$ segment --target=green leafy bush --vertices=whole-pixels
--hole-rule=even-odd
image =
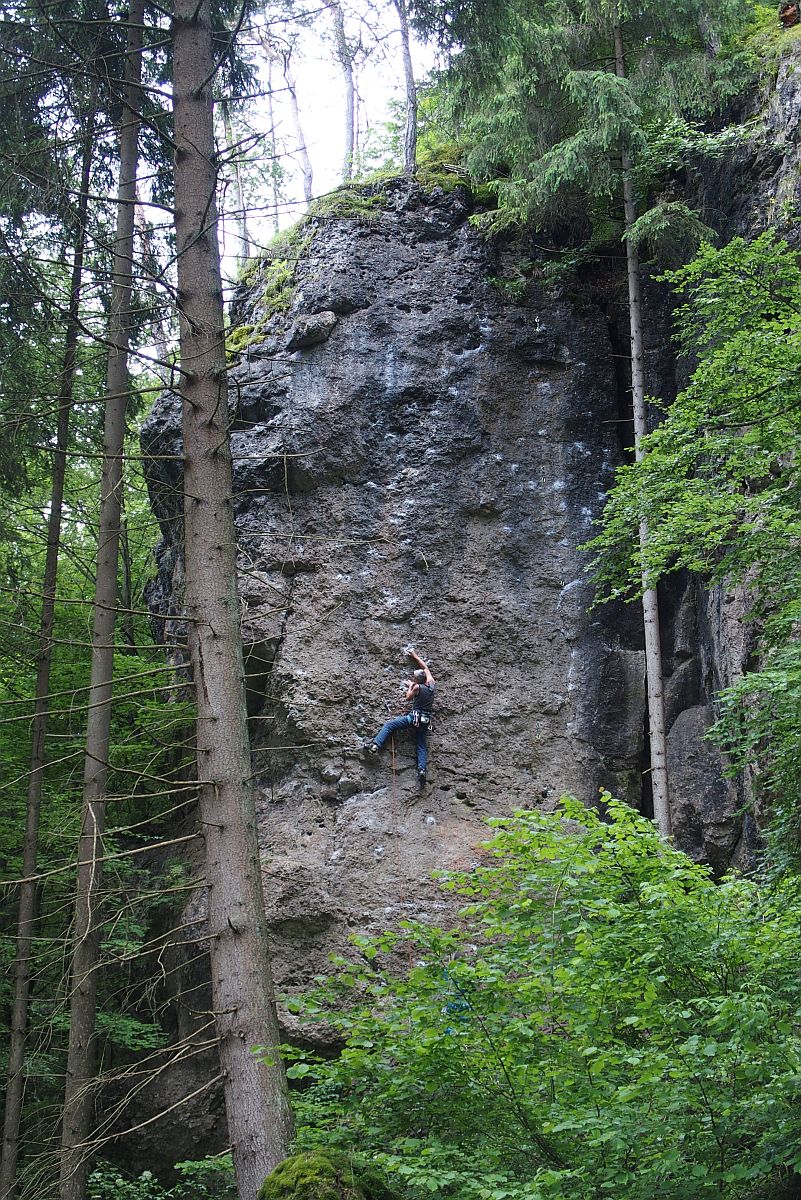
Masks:
[[[410,1196],[457,1195],[463,1200],[595,1200],[606,1195],[635,1200],[691,1200],[753,1196],[757,1187],[801,1165],[798,1090],[801,1060],[797,1021],[801,992],[797,970],[798,882],[769,886],[733,876],[716,885],[707,871],[661,841],[651,823],[604,794],[605,818],[567,800],[562,816],[523,812],[495,824],[490,862],[442,881],[465,902],[458,924],[449,930],[413,923],[377,939],[356,938],[360,961],[345,962],[303,1007],[308,1018],[331,1021],[345,1041],[341,1057],[333,1063],[300,1056],[288,1071],[297,1081],[301,1146],[329,1145],[362,1153]]]
[[[89,1178],[87,1200],[237,1200],[230,1154],[215,1157],[178,1163],[175,1168],[179,1181],[172,1187],[166,1188],[150,1170],[143,1171],[137,1178],[129,1178],[121,1170],[109,1163],[100,1163]]]
[[[116,1168],[108,1164],[102,1164],[91,1174],[88,1184],[88,1200],[166,1200],[170,1194],[161,1187],[156,1178],[150,1171],[144,1171],[137,1179],[128,1179]]]

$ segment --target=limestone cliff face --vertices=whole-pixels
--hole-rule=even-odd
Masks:
[[[291,309],[272,321],[231,373],[237,518],[250,703],[266,883],[283,971],[297,981],[290,941],[299,930],[317,968],[350,928],[364,929],[438,902],[429,878],[433,868],[468,863],[485,833],[481,818],[526,805],[553,803],[567,790],[591,802],[602,784],[640,804],[644,746],[644,668],[637,612],[588,610],[592,596],[579,543],[588,537],[621,454],[619,422],[623,402],[606,320],[598,309],[548,297],[536,288],[516,304],[495,283],[522,249],[492,247],[469,226],[469,194],[461,187],[447,194],[398,180],[384,189],[381,209],[371,218],[322,220],[297,268]],[[418,793],[411,742],[402,741],[376,764],[365,761],[361,748],[389,714],[399,711],[409,642],[428,660],[439,683],[428,786]],[[145,431],[149,450],[177,446],[177,411],[161,406]],[[259,318],[259,282],[239,297],[239,312],[255,323]],[[163,554],[168,568],[180,560],[180,548],[170,541]]]
[[[469,223],[471,203],[464,187],[446,192],[399,180],[383,187],[380,207],[367,218],[320,219],[296,268],[289,311],[265,318],[259,277],[237,297],[236,317],[263,329],[231,372],[236,508],[252,733],[267,896],[276,935],[279,983],[296,985],[355,929],[371,928],[440,903],[429,876],[435,868],[468,864],[485,834],[483,818],[575,794],[591,804],[602,785],[639,806],[648,805],[644,668],[639,610],[613,606],[593,611],[582,544],[600,513],[628,429],[625,378],[611,321],[597,304],[549,295],[533,282],[516,302],[501,284],[529,248],[488,243]],[[682,729],[682,757],[709,753],[699,750],[707,716],[692,712],[710,698],[702,686],[694,590],[666,599],[669,721]],[[362,748],[388,715],[400,711],[409,642],[428,660],[439,684],[428,785],[418,792],[412,742],[402,740],[376,763],[366,760]],[[180,595],[179,492],[162,488],[155,499],[167,535],[162,552],[162,595]],[[177,406],[163,402],[144,431],[148,451],[162,454],[180,449]],[[655,339],[651,364],[664,373],[664,344]],[[712,770],[718,802],[729,791]],[[305,960],[302,972],[294,964],[299,936]],[[727,830],[729,857],[739,835]]]
[[[440,917],[443,901],[430,877],[435,868],[466,867],[481,854],[485,817],[532,805],[552,805],[567,791],[591,803],[602,786],[648,809],[644,659],[638,610],[611,606],[593,611],[581,544],[591,533],[628,435],[624,323],[619,305],[598,291],[560,299],[531,281],[517,300],[503,284],[534,247],[485,241],[468,222],[473,206],[466,188],[427,190],[401,179],[387,184],[369,216],[316,219],[294,271],[290,307],[275,316],[266,312],[263,273],[237,295],[233,319],[255,329],[231,375],[237,530],[258,813],[278,988],[298,990],[354,932],[376,930],[405,916]],[[738,595],[711,594],[686,578],[669,585],[662,598],[671,766],[678,842],[720,869],[747,856],[753,834],[741,817],[744,789],[725,780],[720,756],[705,742],[714,691],[741,671],[750,650]],[[707,212],[729,233],[743,227],[746,189],[763,213],[790,187],[799,106],[789,70],[770,111],[792,144],[783,157],[757,144],[724,166],[728,180],[704,177]],[[428,784],[418,791],[412,744],[403,740],[376,763],[366,761],[361,748],[389,714],[399,711],[409,642],[428,660],[439,684]],[[164,534],[152,602],[169,627],[181,613],[180,479],[167,457],[153,460],[150,488]],[[666,297],[650,287],[649,388],[663,396],[676,387]],[[159,402],[143,432],[146,451],[162,456],[180,453],[180,413],[173,399]],[[187,1144],[173,1146],[176,1157],[189,1157],[223,1134],[215,1099],[186,1121]]]
[[[296,268],[289,311],[268,318],[262,307],[263,278],[240,290],[234,317],[262,330],[231,372],[237,532],[258,814],[278,989],[298,990],[354,932],[376,931],[406,916],[441,918],[443,901],[430,876],[435,869],[470,866],[487,834],[484,819],[523,806],[552,805],[567,791],[592,804],[602,785],[639,806],[648,805],[644,660],[639,610],[612,606],[592,612],[586,555],[578,549],[601,511],[628,429],[626,383],[613,322],[595,302],[554,297],[532,282],[517,302],[501,284],[530,247],[487,243],[468,222],[472,207],[466,189],[426,191],[412,182],[386,184],[379,207],[367,218],[320,219]],[[702,754],[703,702],[693,588],[666,606],[672,625],[665,648],[672,722],[683,729],[682,760]],[[388,715],[400,711],[409,642],[429,661],[438,684],[427,787],[418,790],[412,742],[404,739],[373,763],[362,749]],[[173,462],[159,458],[150,481],[165,535],[154,601],[164,614],[181,612],[180,481]],[[143,434],[147,451],[160,456],[180,453],[179,406],[166,398],[156,408]],[[197,1143],[222,1135],[212,1101],[186,1125]],[[740,836],[730,828],[728,790],[717,763],[711,777],[723,807],[728,855]],[[693,829],[687,842],[703,854],[705,835]],[[654,365],[665,350],[660,338],[653,348]]]

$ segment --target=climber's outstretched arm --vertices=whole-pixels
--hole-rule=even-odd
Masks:
[[[435,682],[434,678],[427,664],[418,654],[413,648],[409,647],[407,651],[408,657],[418,664],[419,668],[425,671],[426,677],[426,685],[433,686]]]

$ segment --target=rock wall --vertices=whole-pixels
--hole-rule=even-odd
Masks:
[[[448,192],[399,180],[386,186],[370,218],[319,219],[296,269],[291,307],[271,318],[261,309],[265,280],[257,277],[237,298],[236,319],[260,331],[230,374],[237,526],[258,816],[277,982],[282,993],[300,988],[355,931],[377,930],[405,916],[442,917],[443,900],[430,876],[436,868],[466,867],[481,854],[485,817],[536,804],[553,805],[566,790],[591,803],[602,785],[640,805],[645,761],[644,658],[638,612],[616,607],[589,613],[592,595],[578,543],[588,537],[621,456],[620,422],[625,406],[607,319],[597,306],[555,299],[534,286],[516,303],[498,281],[513,273],[525,247],[487,243],[470,225],[470,195],[461,185]],[[142,441],[154,458],[150,487],[164,534],[159,579],[150,599],[171,631],[181,610],[180,478],[168,456],[180,454],[180,413],[176,400],[164,397],[148,420]],[[362,749],[388,715],[400,711],[408,642],[428,660],[439,684],[427,787],[418,790],[412,742],[403,740],[373,763]],[[221,1135],[218,1110],[209,1098],[188,1123],[184,1158]],[[184,1086],[179,1072],[160,1080],[162,1104]],[[285,1015],[288,1033],[304,1036]]]
[[[430,878],[436,868],[466,867],[481,854],[485,817],[536,804],[552,806],[566,790],[591,803],[602,785],[648,811],[644,657],[638,610],[613,606],[593,610],[580,544],[589,536],[629,434],[623,310],[612,286],[558,298],[531,281],[518,297],[518,264],[537,255],[532,245],[486,241],[469,223],[473,202],[463,186],[442,190],[397,179],[366,195],[369,213],[315,219],[308,228],[289,292],[277,303],[267,266],[237,295],[233,320],[251,331],[230,380],[239,560],[259,825],[278,988],[284,994],[300,988],[354,932],[374,931],[405,916],[438,918],[444,902]],[[748,786],[725,780],[720,755],[706,742],[715,691],[736,677],[751,651],[742,595],[705,592],[695,581],[678,578],[662,592],[670,761],[678,843],[717,868],[748,859],[754,827],[741,816]],[[784,67],[769,112],[771,139],[789,142],[781,154],[757,141],[694,182],[707,218],[731,235],[798,191],[796,75]],[[362,747],[388,715],[400,710],[408,642],[428,660],[439,684],[428,783],[418,790],[412,743],[403,739],[377,762],[366,761]],[[179,619],[181,589],[180,478],[168,456],[153,461],[150,488],[164,534],[152,602],[168,632]],[[649,388],[666,397],[676,388],[666,293],[650,285]],[[218,1102],[212,1093],[169,1152],[188,1158],[224,1139]],[[161,457],[180,454],[180,411],[174,399],[163,397],[144,428],[145,451]],[[284,1014],[288,1034],[309,1037]]]
[[[644,661],[637,612],[619,609],[588,611],[592,596],[579,543],[588,537],[621,454],[619,423],[624,403],[606,319],[599,309],[549,297],[535,287],[516,303],[497,284],[523,252],[520,246],[493,247],[470,226],[467,189],[425,191],[417,184],[397,180],[382,191],[381,208],[368,219],[321,219],[297,268],[290,310],[264,323],[259,281],[239,297],[238,316],[265,328],[231,372],[236,510],[258,803],[268,894],[279,947],[300,934],[318,969],[349,927],[362,929],[438,902],[428,879],[433,868],[470,862],[484,834],[483,818],[529,804],[552,804],[567,790],[591,802],[602,784],[640,804],[644,761]],[[429,661],[439,684],[428,786],[418,792],[412,742],[404,740],[374,764],[362,748],[389,713],[399,712],[409,642]],[[179,446],[177,406],[162,404],[144,431],[147,450],[162,454]],[[176,490],[159,498],[165,525],[165,595],[181,551],[174,541]],[[279,977],[298,974],[279,950]]]

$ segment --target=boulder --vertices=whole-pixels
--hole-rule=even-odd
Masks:
[[[318,1150],[294,1155],[285,1160],[267,1177],[258,1193],[257,1200],[396,1200],[396,1194],[376,1175],[358,1164],[341,1152]]]

